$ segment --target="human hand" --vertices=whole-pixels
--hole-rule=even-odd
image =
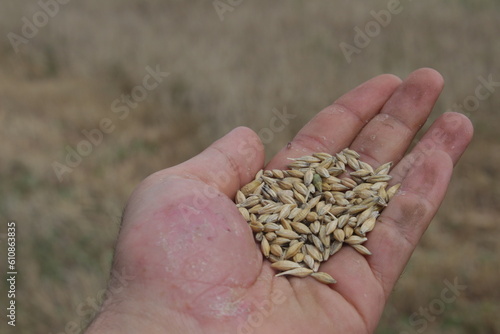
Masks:
[[[391,184],[402,182],[402,186],[378,219],[378,223],[365,244],[374,255],[366,257],[346,246],[321,266],[321,270],[335,277],[339,283],[325,286],[312,278],[275,277],[269,262],[264,260],[249,228],[233,202],[236,191],[251,180],[257,171],[264,167],[264,148],[256,134],[247,128],[237,128],[195,157],[179,165],[158,172],[145,179],[133,193],[127,205],[116,249],[113,267],[134,275],[120,292],[111,293],[87,333],[369,333],[374,331],[390,293],[422,235],[439,207],[449,183],[453,167],[471,140],[473,130],[470,121],[459,113],[446,113],[437,119],[410,153],[404,156],[415,134],[425,122],[443,86],[443,80],[435,70],[421,69],[412,73],[404,82],[392,75],[381,75],[370,80],[349,92],[314,117],[267,165],[266,169],[285,169],[289,157],[298,157],[314,152],[335,153],[348,146],[361,154],[361,159],[376,167],[385,162],[394,161]]]

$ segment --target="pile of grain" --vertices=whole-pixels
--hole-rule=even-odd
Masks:
[[[367,163],[359,160],[360,155],[353,150],[347,148],[337,154],[317,153],[292,160],[288,170],[260,170],[254,180],[237,192],[235,203],[252,230],[264,256],[272,262],[272,267],[280,271],[276,276],[289,275],[299,277],[311,276],[323,283],[328,284],[336,282],[328,273],[318,272],[321,263],[326,261],[346,244],[352,247],[364,256],[372,254],[363,244],[367,239],[367,233],[374,229],[377,218],[399,188],[400,183],[388,188],[388,182],[392,179],[389,173],[392,163],[386,163],[375,169]]]

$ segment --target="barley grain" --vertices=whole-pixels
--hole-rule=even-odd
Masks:
[[[303,234],[310,234],[312,233],[308,226],[302,223],[298,222],[292,222],[291,225],[294,230],[298,233]]]
[[[353,244],[355,245],[351,245],[355,250],[364,255],[372,255],[372,253],[364,246],[360,244]]]
[[[296,268],[292,269],[279,273],[275,275],[277,277],[287,275],[295,276],[296,277],[306,277],[313,273],[313,270],[311,269],[300,267],[302,268]]]
[[[281,260],[272,264],[271,267],[279,270],[284,271],[293,269],[297,268],[301,268],[301,266],[297,263],[292,261],[286,260]]]
[[[387,196],[388,200],[391,200],[396,193],[399,189],[401,185],[402,184],[397,184],[391,187],[387,190]]]
[[[332,277],[328,274],[323,272],[314,272],[316,273],[312,273],[311,276],[320,282],[326,284],[333,284],[338,282]]]
[[[289,246],[290,247],[286,250],[285,257],[283,258],[287,259],[291,258],[297,254],[300,250],[304,244],[304,242],[298,242],[294,244]]]
[[[280,271],[276,276],[288,275],[298,277],[312,276],[320,282],[327,284],[335,283],[334,279],[326,273],[318,272],[320,264],[341,250],[344,243],[364,255],[371,255],[370,251],[362,245],[367,239],[367,234],[375,228],[377,218],[399,189],[400,183],[387,188],[387,184],[391,179],[389,172],[393,163],[384,163],[375,169],[367,163],[360,160],[360,155],[352,149],[345,149],[336,154],[319,153],[292,159],[288,170],[260,170],[252,181],[240,189],[235,196],[235,203],[242,217],[247,221],[264,256],[272,263],[272,267]],[[350,172],[345,169],[350,167]]]
[[[304,258],[304,254],[300,252],[296,254],[293,257],[293,261],[297,262],[298,263],[302,262]]]
[[[281,257],[283,254],[283,250],[280,245],[275,244],[271,244],[270,247],[270,253],[278,257]]]
[[[261,250],[265,257],[269,257],[270,251],[270,246],[268,240],[266,238],[262,238],[261,241]]]
[[[352,235],[347,238],[346,237],[345,243],[349,244],[350,245],[357,245],[361,244],[367,240],[367,238],[365,237],[361,237],[354,235],[350,234]]]

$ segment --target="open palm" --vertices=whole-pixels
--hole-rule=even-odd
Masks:
[[[365,244],[373,252],[366,258],[347,246],[323,264],[320,269],[337,278],[338,284],[324,285],[311,278],[274,277],[275,272],[261,254],[250,229],[232,201],[237,190],[252,179],[256,172],[264,166],[263,146],[254,132],[245,128],[237,128],[189,161],[153,174],[141,183],[130,198],[119,237],[113,266],[132,275],[123,288],[114,290],[111,280],[109,297],[88,332],[125,333],[371,333],[376,328],[388,296],[423,233],[440,205],[448,185],[453,167],[471,139],[472,127],[468,119],[460,114],[447,113],[438,118],[408,155],[404,156],[415,134],[424,123],[441,91],[443,80],[435,70],[421,69],[412,73],[404,82],[392,75],[382,75],[370,80],[341,97],[336,102],[319,113],[265,167],[285,169],[288,157],[298,157],[314,152],[335,153],[348,146],[362,154],[361,159],[376,167],[384,162],[393,161],[392,183],[402,182],[401,189],[378,219],[379,223]]]

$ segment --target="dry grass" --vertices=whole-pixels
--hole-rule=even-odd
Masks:
[[[404,10],[347,65],[338,46],[341,41],[352,43],[354,26],[362,26],[371,19],[370,10],[386,8],[387,0],[363,3],[311,1],[280,4],[267,1],[245,1],[221,22],[209,1],[100,1],[70,2],[16,55],[5,37],[0,40],[0,151],[2,155],[0,192],[2,220],[15,219],[19,227],[18,326],[14,332],[1,321],[0,332],[31,333],[62,333],[68,321],[85,322],[76,312],[78,305],[96,296],[105,285],[121,212],[131,190],[148,174],[189,158],[236,125],[246,125],[257,131],[268,126],[274,108],[285,109],[298,116],[267,144],[268,157],[275,152],[315,113],[339,95],[372,76],[388,71],[402,76],[421,66],[434,67],[444,75],[447,84],[434,112],[433,119],[474,93],[480,75],[500,82],[500,41],[498,37],[500,7],[496,1],[402,1]],[[500,275],[498,263],[500,228],[498,222],[500,147],[498,132],[500,94],[498,90],[470,113],[476,129],[475,140],[459,165],[444,204],[395,289],[379,327],[378,333],[413,332],[421,326],[409,326],[409,316],[439,297],[445,281],[456,278],[468,288],[427,326],[426,333],[488,333],[500,331],[500,293],[496,283]],[[65,145],[75,146],[83,137],[81,130],[95,128],[103,117],[110,117],[117,127],[61,184],[52,172],[51,162],[64,159]],[[147,65],[158,65],[171,75],[122,121],[110,109],[111,102],[141,82]],[[20,32],[22,15],[30,17],[38,8],[35,0],[4,3],[0,16],[0,33]]]

